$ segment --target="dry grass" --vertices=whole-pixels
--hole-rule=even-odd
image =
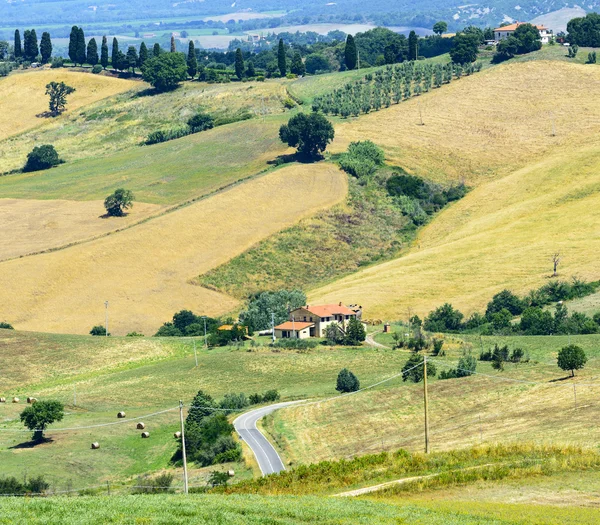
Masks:
[[[24,131],[50,122],[55,123],[63,122],[68,117],[68,113],[58,119],[47,120],[35,116],[48,110],[48,98],[45,94],[45,85],[51,81],[64,82],[71,86],[76,88],[76,92],[69,96],[67,106],[69,111],[105,98],[128,90],[135,86],[140,86],[136,82],[85,73],[70,72],[63,69],[47,69],[12,74],[0,81],[0,140]],[[1,171],[5,171],[4,166]]]
[[[0,260],[8,259],[60,247],[104,234],[130,225],[157,211],[160,207],[152,204],[136,203],[124,218],[103,218],[105,211],[102,201],[90,201],[84,202],[61,200],[44,201],[34,200],[0,199],[0,223],[4,226],[0,231]]]
[[[508,63],[462,79],[442,88],[379,112],[337,125],[334,151],[344,150],[350,141],[370,138],[384,148],[390,161],[418,174],[438,179],[465,179],[471,184],[483,182],[509,173],[545,156],[558,148],[578,146],[585,137],[595,137],[600,130],[600,107],[593,102],[600,94],[600,70],[588,66],[554,61],[537,61],[525,63]],[[551,115],[555,122],[557,135],[553,137]],[[420,125],[419,106],[422,112],[425,125]]]
[[[207,199],[114,235],[56,252],[2,263],[0,271],[1,306],[0,317],[8,319],[19,328],[53,332],[84,333],[104,319],[104,300],[110,300],[111,331],[119,335],[135,330],[148,334],[154,331],[175,312],[183,308],[209,315],[223,314],[236,306],[236,300],[189,283],[190,279],[215,267],[247,249],[262,239],[325,207],[335,204],[345,197],[347,190],[346,176],[329,164],[290,166]]]

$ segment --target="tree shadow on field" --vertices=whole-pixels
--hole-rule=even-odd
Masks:
[[[304,164],[312,164],[324,159],[323,155],[317,158],[311,157],[297,153],[291,154],[285,154],[277,156],[275,159],[267,161],[267,164],[277,166],[283,165],[284,164],[296,162]]]
[[[171,89],[167,89],[159,90],[152,87],[141,90],[134,94],[134,98],[151,97],[171,92],[176,90],[181,86],[176,86]]]
[[[103,219],[107,219],[114,218],[119,219],[127,217],[130,214],[127,212],[123,212],[122,215],[118,216],[111,215],[108,213],[103,214],[99,216],[98,217],[98,218]]]
[[[51,443],[55,440],[51,438],[46,437],[38,440],[33,440],[27,441],[8,448],[10,449],[32,449],[39,445]]]
[[[570,375],[565,377],[560,378],[556,378],[556,379],[549,380],[549,383],[553,383],[557,382],[566,381],[570,379],[573,379],[573,376]]]
[[[56,117],[60,115],[60,113],[48,111],[44,111],[44,112],[37,114],[36,115],[37,118],[52,118]]]

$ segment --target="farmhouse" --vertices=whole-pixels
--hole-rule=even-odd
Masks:
[[[312,337],[324,337],[328,326],[336,322],[344,331],[351,319],[361,319],[362,315],[362,307],[354,305],[349,307],[344,306],[341,302],[337,304],[319,305],[309,305],[298,308],[290,312],[289,316],[289,320],[275,327],[275,338],[297,338],[302,339]]]
[[[498,28],[494,29],[494,34],[495,42],[497,43],[513,35],[516,29],[521,25],[525,24],[525,22],[516,22],[516,23]],[[534,25],[539,31],[542,43],[545,44],[549,43],[553,36],[553,32],[549,29],[542,25]]]

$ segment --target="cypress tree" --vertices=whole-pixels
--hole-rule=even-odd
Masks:
[[[101,50],[100,63],[105,70],[108,65],[109,61],[108,54],[108,50],[107,37],[104,35],[102,39]]]
[[[154,57],[158,57],[159,56],[161,52],[161,48],[159,43],[155,43],[153,47],[153,55]]]
[[[14,54],[15,58],[21,58],[22,56],[22,50],[20,33],[18,29],[16,31],[15,29],[14,42]]]
[[[119,46],[118,41],[116,37],[113,38],[112,47],[111,60],[113,69],[117,69],[118,61]]]
[[[305,74],[305,66],[302,60],[300,53],[296,52],[292,58],[291,67],[291,73],[295,74],[300,76]]]
[[[91,38],[88,43],[87,48],[87,61],[90,65],[95,66],[99,61],[97,44],[95,38]]]
[[[352,35],[348,35],[346,42],[345,49],[345,61],[347,69],[350,70],[356,69],[357,65],[357,50],[354,38]]]
[[[70,59],[73,64],[76,64],[77,60],[77,49],[78,27],[76,26],[72,26],[69,39],[69,43],[68,54]]]
[[[278,66],[281,76],[285,76],[287,71],[286,54],[283,39],[279,39],[278,50]]]
[[[196,75],[198,70],[198,66],[197,57],[196,58],[194,43],[190,39],[188,47],[187,66],[188,70],[188,74],[193,80]]]
[[[43,32],[41,39],[40,46],[40,52],[42,60],[42,63],[48,63],[51,57],[52,53],[52,45],[50,35],[48,32]]]
[[[82,66],[86,61],[86,46],[83,28],[79,27],[77,34],[77,60]]]
[[[171,39],[170,48],[170,52],[174,53],[175,51],[176,53],[176,45],[174,36],[172,34]]]
[[[141,68],[148,58],[148,50],[146,45],[143,41],[140,46],[139,55],[139,67]]]
[[[251,78],[255,76],[256,75],[255,68],[254,64],[252,60],[249,60],[247,64],[247,68],[246,73],[247,77]]]
[[[413,60],[417,60],[418,56],[418,38],[415,31],[411,31],[409,35],[408,42],[408,59],[412,61]]]
[[[31,30],[25,30],[24,35],[23,57],[26,61],[30,62],[34,62],[37,58],[39,51],[38,49],[37,36],[34,28]]]
[[[242,52],[240,48],[237,48],[235,55],[235,73],[239,80],[243,79],[244,68],[244,64]]]
[[[135,68],[137,65],[139,60],[136,48],[133,46],[129,46],[128,49],[126,56],[127,60],[127,67],[129,70],[130,68],[132,73],[135,73]]]

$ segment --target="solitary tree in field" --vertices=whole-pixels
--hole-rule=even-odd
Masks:
[[[48,63],[51,57],[53,48],[52,45],[50,35],[48,32],[43,32],[41,39],[40,46],[40,52],[43,64]]]
[[[100,63],[104,69],[106,69],[109,63],[107,37],[103,35],[101,47]]]
[[[191,39],[188,46],[187,65],[188,74],[193,80],[198,72],[198,64],[194,44]],[[237,54],[236,59],[237,61]]]
[[[337,392],[346,393],[358,391],[360,388],[360,383],[358,379],[352,372],[345,368],[339,372],[337,377],[336,388]]]
[[[278,50],[278,66],[281,76],[285,76],[287,72],[287,68],[286,55],[283,39],[279,39]]]
[[[61,82],[53,81],[46,85],[46,90],[45,94],[49,96],[49,107],[51,115],[57,115],[61,113],[65,110],[67,100],[66,97],[76,91],[76,89]]]
[[[64,405],[58,401],[50,400],[48,401],[38,401],[24,409],[20,415],[20,419],[28,429],[33,430],[33,437],[34,441],[41,441],[44,437],[44,432],[48,425],[63,419],[64,413]]]
[[[345,51],[345,62],[347,69],[351,70],[356,69],[358,56],[357,55],[357,50],[354,38],[352,35],[348,35],[346,40]]]
[[[558,267],[561,260],[560,253],[561,252],[557,252],[552,255],[553,266],[553,275],[551,276],[555,277],[558,276]]]
[[[435,23],[433,27],[433,32],[438,35],[440,36],[447,31],[448,27],[446,22],[442,21],[438,21],[440,22]]]
[[[124,215],[124,210],[133,207],[134,194],[129,190],[120,188],[106,198],[104,204],[106,211],[109,216],[120,217]]]
[[[235,53],[235,74],[240,81],[243,77],[244,71],[244,62],[242,52],[240,48],[237,48],[236,52]]]
[[[582,348],[576,345],[568,345],[560,350],[558,354],[557,364],[562,370],[571,372],[571,376],[574,377],[575,370],[578,370],[583,368],[587,361],[586,355]]]
[[[87,48],[87,61],[90,65],[95,66],[99,61],[97,43],[95,38],[91,38],[88,43]]]
[[[334,138],[334,131],[333,127],[326,117],[316,112],[309,115],[300,113],[291,118],[288,123],[281,126],[279,131],[280,139],[285,143],[292,147],[297,147],[299,155],[309,160],[315,160],[319,158],[328,145]]]

